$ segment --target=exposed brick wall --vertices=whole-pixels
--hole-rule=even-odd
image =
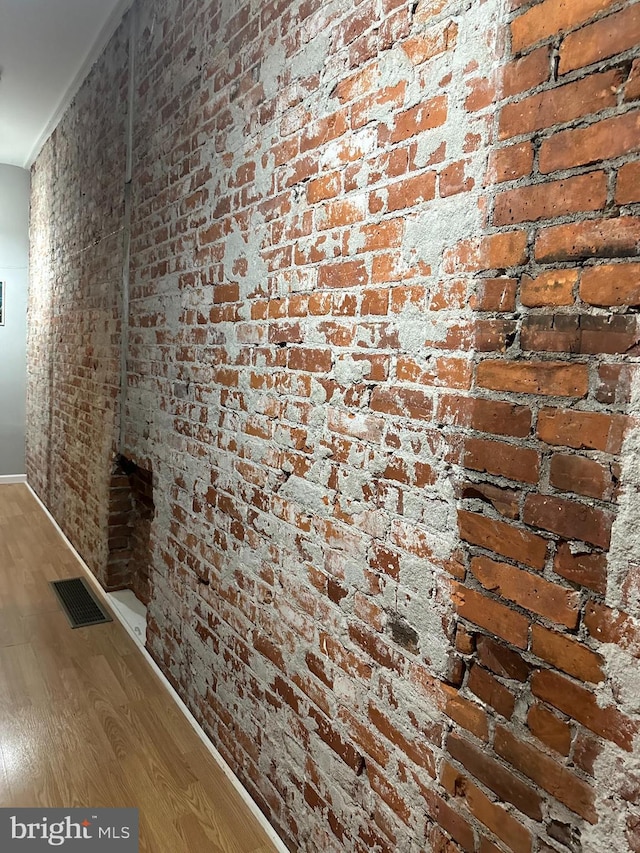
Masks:
[[[630,675],[638,665],[634,642],[619,641],[624,650],[601,644],[609,639],[601,623],[620,619],[631,634],[638,629],[638,598],[626,602],[619,589],[632,584],[637,516],[630,508],[637,481],[637,408],[634,391],[638,345],[636,257],[640,232],[632,190],[633,156],[640,144],[640,119],[634,87],[640,7],[633,3],[592,2],[571,4],[547,0],[534,4],[511,3],[510,48],[502,78],[495,147],[489,158],[488,234],[510,234],[508,282],[478,310],[479,336],[484,339],[483,324],[499,319],[504,345],[477,357],[471,407],[456,422],[472,427],[487,398],[514,407],[514,415],[499,427],[499,440],[474,435],[464,439],[462,457],[470,478],[459,513],[459,531],[466,544],[467,573],[455,593],[468,675],[460,694],[492,706],[496,724],[488,739],[491,750],[479,765],[472,738],[450,735],[464,778],[489,772],[491,759],[501,759],[520,773],[534,792],[525,805],[541,812],[541,826],[528,826],[540,839],[534,849],[639,850],[638,701],[631,696]],[[495,274],[495,262],[482,253],[474,259],[478,278]],[[624,614],[609,612],[603,600],[626,610]],[[473,803],[466,790],[461,796],[473,812]]]
[[[96,575],[103,581],[107,557],[109,480],[117,445],[118,392],[120,381],[120,327],[123,250],[125,135],[128,42],[117,36],[98,62],[32,168],[31,252],[28,359],[27,474],[30,482]]]
[[[156,488],[148,646],[220,750],[292,849],[366,851],[640,851],[637,668],[640,644],[636,489],[639,483],[636,386],[639,225],[636,213],[639,139],[636,3],[470,0],[275,2],[261,6],[144,0],[137,7],[126,454],[153,472]],[[34,277],[46,288],[34,296],[32,343],[43,348],[53,303],[66,353],[74,351],[63,241],[40,233],[51,194],[61,216],[76,216],[73,185],[54,182],[67,154],[51,163],[52,141],[35,166]],[[83,495],[84,480],[52,466],[65,399],[46,439],[47,374],[41,366],[32,371],[30,472],[52,503],[61,488]],[[121,198],[123,162],[91,173],[94,192]],[[112,103],[98,107],[107,61],[82,90],[99,127]],[[91,494],[104,517],[111,459],[106,449]],[[81,515],[66,527],[82,546]],[[72,432],[67,455],[87,451]],[[111,58],[127,41],[121,32],[107,50]],[[105,400],[117,384],[115,371],[102,386]],[[60,281],[59,292],[46,299],[47,281]]]

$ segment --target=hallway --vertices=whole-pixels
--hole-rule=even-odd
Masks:
[[[72,631],[47,581],[82,574],[82,569],[24,484],[0,486],[0,806],[93,807],[139,807],[141,852],[157,853],[267,853],[275,849],[119,622]]]
[[[146,851],[334,853],[640,853],[640,0],[35,0],[0,0],[0,352],[0,804],[139,805]],[[80,572],[74,553],[117,608],[117,590],[141,619],[71,631],[47,581]]]

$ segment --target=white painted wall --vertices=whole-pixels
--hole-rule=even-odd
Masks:
[[[25,474],[25,467],[26,331],[29,237],[29,206],[30,176],[27,170],[8,165],[0,165],[0,280],[5,282],[5,325],[0,326],[0,477]]]

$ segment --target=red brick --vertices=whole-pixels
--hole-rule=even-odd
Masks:
[[[623,81],[619,71],[609,71],[601,74],[592,74],[580,80],[535,94],[513,103],[507,104],[501,111],[499,127],[499,138],[504,139],[565,123],[616,105],[616,91]]]
[[[398,114],[391,136],[391,143],[400,142],[424,131],[442,126],[445,122],[447,117],[447,98],[443,94]]]
[[[436,178],[436,172],[428,172],[395,183],[389,184],[387,190],[387,210],[393,211],[417,205],[423,202],[432,200],[435,196]]]
[[[358,253],[375,251],[375,250],[395,248],[401,246],[404,226],[403,216],[395,219],[391,219],[378,223],[356,227],[350,229],[348,242]]]
[[[385,289],[365,290],[362,293],[361,316],[371,315],[384,316],[388,313],[389,297],[389,291],[386,287]]]
[[[518,820],[498,804],[494,803],[470,780],[446,761],[442,763],[441,776],[441,783],[447,792],[452,796],[463,801],[471,814],[505,843],[515,853],[530,853],[532,844],[531,833]]]
[[[567,261],[598,257],[609,257],[632,256],[637,253],[637,246],[640,241],[640,219],[632,217],[621,217],[616,219],[594,220],[572,224],[552,226],[541,230],[535,244],[536,259],[542,262]]]
[[[602,751],[602,741],[585,729],[579,729],[576,734],[574,743],[573,756],[573,764],[587,774],[594,776],[595,767],[595,763]]]
[[[575,677],[584,682],[598,683],[604,679],[602,666],[603,662],[602,657],[571,637],[550,630],[540,625],[533,625],[531,650],[533,654],[564,672]]]
[[[602,499],[611,499],[614,486],[610,469],[594,460],[574,455],[554,454],[551,459],[550,472],[550,483],[553,487],[562,491],[573,492],[580,495]]]
[[[443,386],[452,389],[468,390],[471,386],[472,382],[472,373],[473,367],[470,361],[466,358],[459,358],[442,356],[435,359],[435,374],[432,380],[432,384]]]
[[[557,396],[582,397],[586,395],[588,390],[588,370],[586,365],[574,364],[563,362],[516,362],[485,360],[477,366],[477,385],[497,391],[508,391],[518,393]]]
[[[351,126],[354,131],[367,124],[381,106],[388,108],[392,106],[399,107],[403,105],[406,91],[406,81],[402,80],[395,85],[380,88],[353,104],[351,110]],[[347,143],[345,147],[345,155],[350,160],[357,159],[354,155],[359,149]]]
[[[284,671],[284,660],[281,652],[272,641],[257,631],[254,632],[253,641],[254,648],[265,657],[272,661],[280,670]]]
[[[466,628],[461,624],[456,625],[456,636],[455,641],[456,649],[465,655],[472,654],[475,650],[475,636],[473,633],[469,633]]]
[[[607,196],[607,177],[604,172],[599,171],[554,182],[541,183],[506,191],[498,195],[495,202],[494,225],[502,225],[553,218],[582,211],[598,210],[604,207]]]
[[[568,544],[563,543],[559,548],[554,560],[554,572],[574,584],[585,586],[601,594],[606,593],[607,579],[606,555],[599,553],[572,554]]]
[[[466,306],[468,297],[468,283],[465,279],[451,281],[449,280],[439,282],[432,292],[429,301],[429,309],[435,311],[459,308],[460,309]]]
[[[444,272],[451,274],[459,274],[463,272],[477,272],[485,270],[504,269],[520,265],[526,262],[528,256],[526,231],[510,231],[505,233],[494,234],[479,238],[473,238],[460,243],[452,249],[446,249],[444,255]]]
[[[452,21],[445,21],[445,23],[429,29],[404,41],[400,45],[409,58],[413,65],[419,65],[431,58],[455,47],[458,28],[456,23]],[[418,13],[414,18],[416,22],[421,19]]]
[[[578,539],[603,548],[608,548],[611,534],[612,516],[602,510],[580,503],[550,496],[538,494],[529,494],[525,501],[523,516],[525,523],[551,531],[569,539]]]
[[[300,709],[298,696],[293,688],[279,676],[276,677],[272,686],[274,690],[292,709],[296,715],[300,715]]]
[[[563,74],[637,47],[640,42],[640,11],[637,6],[633,5],[565,36],[560,46],[559,74]]]
[[[579,323],[579,342],[577,351],[590,354],[613,354],[622,353],[635,354],[640,344],[640,324],[634,315],[612,314],[608,316],[587,314],[576,317]]]
[[[481,553],[523,569],[532,562],[545,580],[580,592],[583,607],[606,579],[606,554],[564,556],[563,541],[525,526],[519,513],[540,472],[543,489],[566,497],[589,488],[572,449],[547,445],[531,433],[543,398],[471,387],[482,349],[521,354],[527,331],[546,332],[527,317],[545,317],[559,333],[567,316],[579,324],[578,350],[551,357],[570,366],[588,364],[590,397],[549,401],[595,413],[627,411],[634,356],[602,358],[623,351],[635,312],[586,304],[574,287],[549,284],[539,304],[526,305],[524,276],[569,266],[574,276],[600,262],[590,255],[541,267],[529,256],[541,225],[493,227],[495,193],[545,181],[542,212],[554,217],[572,197],[567,190],[605,170],[621,198],[631,179],[621,159],[540,177],[536,152],[553,129],[490,144],[501,108],[517,99],[553,116],[599,108],[600,100],[566,99],[592,85],[555,80],[555,56],[570,28],[524,56],[509,54],[509,42],[459,62],[452,50],[469,2],[422,0],[414,14],[406,0],[364,0],[340,18],[322,0],[268,0],[257,15],[245,4],[219,31],[230,51],[208,56],[204,77],[192,73],[208,22],[203,5],[186,0],[158,7],[153,49],[141,55],[139,170],[134,206],[131,370],[131,452],[146,453],[140,402],[169,413],[166,464],[153,466],[167,492],[169,521],[156,557],[165,583],[149,628],[154,654],[168,673],[186,673],[180,640],[190,619],[196,677],[213,649],[218,662],[207,695],[199,697],[194,678],[177,685],[294,848],[401,853],[407,845],[437,853],[522,851],[560,845],[548,833],[567,813],[535,784],[526,785],[526,803],[539,803],[540,826],[470,776],[458,762],[450,791],[432,780],[434,759],[442,768],[446,736],[452,731],[489,759],[492,784],[501,773],[507,797],[516,797],[523,775],[492,754],[496,720],[511,717],[514,735],[532,744],[526,725],[532,665],[586,675],[574,644],[594,652],[603,638],[561,629],[531,643],[548,621],[480,586],[467,564]],[[106,66],[115,69],[116,85],[97,86],[119,98],[127,93],[122,61],[97,65],[65,127],[45,148],[36,168],[34,234],[56,231],[54,336],[64,370],[57,378],[50,448],[67,527],[81,531],[87,557],[100,557],[101,464],[90,445],[110,446],[118,382],[118,251],[122,188],[118,183],[122,110],[107,109],[95,86]],[[420,215],[452,206],[432,197],[466,191],[481,179],[487,157],[503,184],[470,192],[464,222],[442,219],[446,247],[431,269],[420,253]],[[457,503],[478,510],[477,538],[442,552],[437,522]],[[479,9],[502,6],[506,17],[482,13],[476,43],[491,47],[499,31],[542,0],[476,1]],[[328,67],[298,77],[291,61],[320,26],[331,43]],[[571,125],[582,130],[597,118],[637,109],[637,67],[617,93],[616,106]],[[591,767],[584,725],[560,722],[574,738],[565,768]],[[274,49],[289,59],[267,97],[254,71]],[[424,568],[436,571],[431,631],[418,617]],[[105,211],[114,238],[76,257],[75,236],[89,242]],[[483,112],[447,132],[446,98]],[[615,613],[607,627],[632,653],[632,618]],[[393,46],[409,58],[398,66],[395,85],[383,86],[385,55]],[[51,491],[42,447],[29,467],[44,496]],[[165,317],[170,282],[182,293],[180,317]],[[635,212],[612,199],[604,214],[572,215],[561,222]],[[618,462],[595,450],[584,458],[619,476]],[[276,767],[284,728],[291,738],[286,773]],[[541,185],[508,197],[529,210]],[[597,68],[595,85],[604,67],[630,71],[629,53]],[[433,488],[449,466],[455,475],[450,495]],[[634,614],[631,581],[620,587],[620,606]],[[308,812],[301,828],[288,807],[300,800]],[[162,77],[188,80],[181,92],[157,84]],[[193,590],[193,614],[180,607],[181,589]],[[568,179],[564,195],[548,208],[555,182]],[[81,173],[89,203],[71,198]],[[321,512],[301,498],[305,481]],[[54,182],[52,211],[41,193]],[[416,632],[394,613],[395,598]],[[550,734],[536,746],[550,756]],[[122,30],[113,43],[127,54]],[[405,333],[423,334],[415,348]],[[108,133],[93,145],[104,119]]]
[[[466,80],[466,85],[470,89],[470,93],[465,100],[464,105],[466,112],[471,113],[480,111],[496,101],[496,88],[493,79],[484,77],[475,77]]]
[[[628,102],[640,98],[640,60],[636,59],[633,62],[629,76],[625,85],[624,96],[624,101]]]
[[[475,839],[473,830],[467,821],[431,788],[423,784],[421,779],[414,774],[414,778],[427,804],[426,810],[431,819],[441,827],[460,845],[460,849],[472,853],[475,847]]]
[[[622,415],[546,408],[539,413],[537,433],[540,439],[551,445],[572,447],[576,449],[600,450],[614,455],[620,452],[625,434],[629,424],[628,418]]]
[[[516,285],[516,280],[508,278],[490,278],[478,280],[476,292],[469,301],[470,307],[474,310],[479,311],[506,312],[513,311],[515,307]]]
[[[341,103],[346,103],[362,96],[374,89],[378,80],[379,73],[377,65],[372,64],[356,71],[348,77],[340,81],[335,88],[334,93]]]
[[[421,391],[401,388],[387,389],[376,387],[372,395],[370,405],[373,410],[389,414],[417,419],[430,419],[432,412],[432,398],[427,394]]]
[[[629,204],[640,201],[640,161],[633,161],[620,167],[617,178],[615,200],[617,204]]]
[[[611,6],[617,0],[582,0],[578,3],[570,2],[566,0],[546,0],[535,5],[514,20],[511,25],[512,37],[512,48],[514,52],[518,52],[538,41],[554,36],[561,31],[568,30],[588,20],[593,16]]]
[[[327,686],[331,689],[333,688],[333,678],[330,673],[327,672],[327,667],[322,659],[311,652],[307,652],[305,655],[305,660],[307,667],[311,673],[323,682]]]
[[[390,840],[385,836],[381,835],[374,827],[370,819],[364,822],[358,829],[358,837],[363,843],[353,848],[359,853],[373,849],[380,850],[380,853],[395,853],[395,840]],[[327,842],[319,842],[327,849],[335,842],[327,836]]]
[[[608,404],[626,404],[630,402],[632,385],[637,372],[635,366],[627,364],[600,364],[597,369],[597,384],[595,388],[595,397],[598,402]]]
[[[503,853],[503,848],[498,847],[494,842],[483,836],[480,839],[479,853]]]
[[[446,748],[450,756],[465,767],[468,772],[505,801],[511,803],[521,812],[536,821],[541,821],[541,800],[537,793],[528,785],[520,781],[517,777],[495,760],[489,757],[459,735],[452,733],[447,737]]]
[[[309,716],[313,719],[316,724],[316,730],[318,735],[352,770],[361,771],[363,760],[362,755],[348,742],[343,737],[334,727],[331,722],[312,706],[309,706]]]
[[[543,706],[536,704],[529,709],[527,717],[527,724],[532,734],[548,747],[564,756],[568,756],[571,747],[572,733],[570,725],[560,719]]]
[[[528,678],[531,668],[518,653],[487,636],[478,636],[476,643],[478,659],[483,665],[501,677],[521,682],[525,682]]]
[[[474,576],[486,589],[509,600],[530,611],[569,628],[575,628],[578,622],[580,597],[578,593],[546,580],[538,575],[518,569],[508,564],[496,562],[485,557],[476,557],[471,560],[471,570]]]
[[[307,201],[311,204],[337,196],[340,192],[341,188],[341,176],[339,172],[335,172],[310,181],[307,185]]]
[[[218,304],[238,301],[239,297],[239,284],[218,284],[214,289],[214,302]]]
[[[304,131],[301,138],[300,147],[301,152],[318,148],[328,142],[332,141],[346,133],[348,129],[348,124],[345,111],[341,111],[321,119],[315,122]]]
[[[497,183],[515,180],[531,173],[533,165],[533,146],[531,142],[526,141],[503,148],[495,149],[490,152],[487,179],[486,183]]]
[[[371,679],[372,667],[355,654],[347,650],[340,641],[332,637],[324,631],[321,631],[319,638],[319,648],[323,655],[325,655],[345,672],[350,675],[358,679],[366,681]]]
[[[391,309],[393,313],[401,313],[409,307],[421,307],[425,304],[427,293],[427,288],[423,285],[408,286],[402,285],[393,287],[391,297]]]
[[[310,349],[295,347],[289,350],[288,361],[288,367],[292,370],[298,370],[312,372],[328,372],[331,368],[332,360],[331,351],[324,349]]]
[[[383,545],[377,542],[372,545],[369,561],[369,566],[375,571],[384,573],[397,580],[399,575],[399,554]]]
[[[506,65],[503,72],[503,97],[509,97],[530,90],[547,81],[550,76],[550,52],[549,47],[543,46],[522,57],[511,62]]]
[[[384,775],[377,770],[371,761],[366,763],[366,773],[373,791],[377,793],[381,798],[389,807],[405,824],[409,823],[411,812],[410,807],[398,792],[396,786],[391,783],[386,775]]]
[[[539,155],[540,171],[544,174],[557,170],[596,163],[640,150],[640,113],[636,110],[622,115],[603,119],[585,128],[563,130],[544,140],[541,146]]]
[[[486,711],[478,705],[459,695],[458,688],[451,688],[451,693],[447,698],[444,709],[444,712],[455,722],[460,726],[473,734],[481,740],[488,741],[488,719]]]
[[[573,291],[578,279],[578,273],[574,270],[549,270],[533,278],[527,275],[522,277],[520,292],[522,304],[528,307],[537,307],[571,305],[574,301]]]
[[[274,323],[269,325],[269,342],[274,344],[285,343],[302,343],[303,339],[303,334],[299,323]],[[230,384],[237,385],[237,380]]]
[[[627,614],[596,602],[589,602],[586,608],[584,622],[591,636],[603,643],[614,643],[635,657],[640,659],[640,623]]]
[[[380,733],[396,746],[413,762],[425,770],[431,777],[435,779],[435,764],[434,755],[431,749],[419,740],[415,741],[409,740],[374,704],[370,703],[368,711],[370,721]]]
[[[384,426],[383,418],[367,415],[356,415],[331,406],[328,411],[328,426],[332,431],[364,440],[377,444],[381,443]]]
[[[444,422],[471,428],[480,432],[502,435],[509,435],[522,438],[530,435],[531,425],[531,411],[528,407],[505,402],[479,398],[462,397],[450,395],[441,395],[438,411],[438,418]]]
[[[640,326],[634,316],[615,315],[606,317],[588,314],[529,314],[522,322],[520,340],[521,350],[528,351],[597,354],[635,353],[640,343]]]
[[[464,540],[476,545],[492,550],[501,555],[518,561],[537,569],[541,569],[546,562],[547,541],[543,538],[527,531],[517,528],[506,522],[462,510],[458,510],[458,520],[460,535]]]
[[[459,616],[482,627],[519,648],[525,649],[528,644],[528,638],[529,620],[512,609],[458,583],[454,588],[452,599]]]
[[[436,475],[432,467],[428,464],[419,462],[409,463],[405,460],[398,457],[393,457],[388,463],[382,474],[382,478],[419,486],[432,485],[436,482]]]
[[[359,202],[352,201],[348,199],[339,199],[335,201],[330,201],[316,209],[317,215],[316,220],[318,229],[323,230],[345,226],[361,221],[365,218],[365,212],[363,204]]]
[[[477,352],[504,352],[512,345],[517,328],[515,320],[502,318],[486,319],[474,320],[473,331],[473,346]]]
[[[414,14],[414,18],[416,22],[422,24],[431,23],[434,18],[440,14],[447,4],[449,0],[418,0]]]
[[[467,683],[467,688],[486,704],[491,706],[501,715],[507,719],[511,719],[515,706],[515,698],[511,691],[503,685],[486,670],[479,666],[473,664]]]
[[[375,662],[384,667],[402,673],[405,668],[405,657],[385,643],[378,634],[371,631],[365,627],[354,623],[349,625],[348,631],[350,639],[371,657]]]
[[[364,261],[360,260],[355,260],[351,261],[343,261],[339,263],[327,264],[320,267],[318,277],[318,287],[359,287],[368,282],[368,276]]]
[[[354,596],[354,614],[361,620],[377,631],[383,631],[386,621],[386,616],[385,611],[374,602],[371,598],[360,593],[356,592]],[[340,591],[341,597],[346,597],[348,592],[344,587],[340,587]]]
[[[443,169],[439,176],[439,195],[442,197],[448,197],[463,192],[469,191],[474,185],[474,179],[466,176],[466,171],[467,163],[464,161],[459,161],[450,165]]]
[[[494,748],[499,755],[571,810],[593,824],[597,822],[597,813],[595,807],[595,791],[567,769],[534,747],[518,739],[510,732],[499,725],[496,731]]]
[[[631,751],[634,737],[638,730],[638,724],[623,715],[613,706],[601,707],[598,703],[596,696],[587,689],[552,671],[544,670],[534,673],[531,684],[533,694],[579,722],[595,733],[606,739],[614,742],[624,750]]]
[[[338,720],[345,725],[351,739],[369,755],[381,768],[385,768],[389,761],[390,754],[388,749],[383,745],[381,740],[371,728],[368,722],[366,724],[357,719],[344,705],[340,705],[338,712]]]
[[[640,303],[640,263],[618,263],[591,267],[584,270],[580,285],[580,297],[584,302],[601,307],[618,306],[628,306],[637,307]]]
[[[463,463],[466,467],[523,482],[537,483],[539,475],[539,455],[533,450],[502,442],[473,438],[466,438],[464,445],[464,452]]]

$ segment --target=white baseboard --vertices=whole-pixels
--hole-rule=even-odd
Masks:
[[[118,608],[113,607],[110,597],[104,590],[97,579],[66,536],[48,509],[28,483],[28,488],[70,550],[74,555],[100,598],[132,638],[163,685],[198,736],[238,793],[279,853],[289,853],[289,851],[235,774],[213,745],[196,720],[149,653],[135,634],[132,627],[123,618]]]
[[[17,474],[13,475],[0,475],[0,485],[21,483],[22,484],[27,483],[27,478],[26,474]]]

